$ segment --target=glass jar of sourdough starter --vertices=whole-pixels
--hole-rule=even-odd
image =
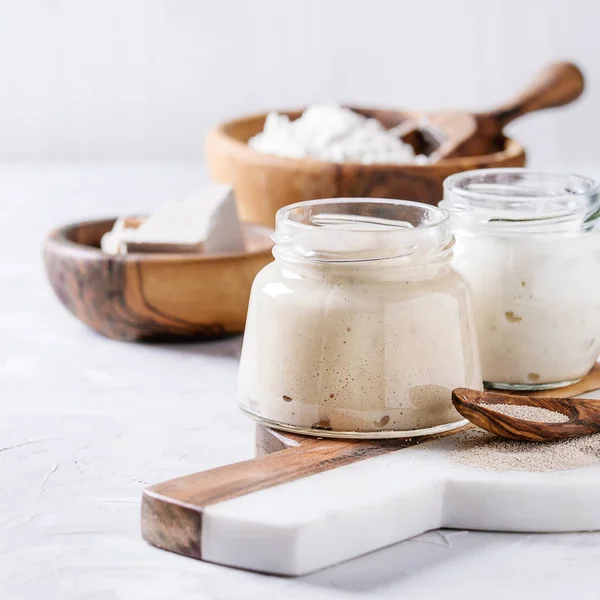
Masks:
[[[473,293],[483,377],[489,386],[505,389],[532,389],[560,387],[581,379],[594,364],[600,352],[600,234],[595,226],[600,214],[598,187],[591,179],[577,176],[535,172],[524,169],[491,169],[467,172],[451,176],[445,180],[442,206],[450,212],[457,242],[453,264],[470,283]]]
[[[450,266],[453,240],[446,211],[422,204],[393,200],[333,199],[309,201],[285,207],[277,213],[274,260],[257,275],[252,289],[239,374],[239,396],[242,409],[259,422],[278,429],[327,437],[380,438],[414,436],[451,429],[465,423],[451,405],[451,390],[456,387],[482,388],[475,332],[468,286]]]

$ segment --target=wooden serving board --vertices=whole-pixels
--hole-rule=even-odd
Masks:
[[[541,473],[484,471],[452,463],[448,453],[462,437],[470,433],[464,430],[436,440],[409,440],[389,442],[337,441],[295,436],[257,427],[257,458],[154,485],[144,491],[142,505],[142,535],[155,546],[199,559],[240,568],[283,575],[301,575],[440,527],[505,531],[552,532],[600,529],[600,463],[581,469]],[[600,388],[600,370],[597,366],[582,382],[561,390],[537,393],[548,396],[575,396]]]

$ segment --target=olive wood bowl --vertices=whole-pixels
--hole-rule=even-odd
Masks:
[[[102,252],[99,247],[102,235],[111,229],[115,219],[70,224],[48,234],[44,247],[44,261],[50,284],[62,304],[77,318],[101,334],[119,340],[213,339],[243,332],[252,281],[260,269],[272,260],[271,229],[257,225],[243,224],[247,252],[240,253],[203,255],[199,254],[134,253],[123,256],[114,256]]]
[[[241,219],[273,227],[276,210],[286,205],[311,199],[343,197],[368,197],[413,200],[435,205],[442,199],[442,182],[448,176],[461,171],[484,168],[521,167],[525,165],[525,150],[516,142],[503,136],[495,140],[489,154],[446,159],[430,165],[417,165],[337,163],[308,159],[291,159],[259,152],[248,146],[247,141],[263,129],[266,113],[224,122],[208,133],[205,146],[206,158],[211,176],[216,182],[229,183],[234,187]],[[351,108],[355,111],[377,119],[389,128],[419,114],[412,111]],[[295,120],[303,111],[282,112]]]

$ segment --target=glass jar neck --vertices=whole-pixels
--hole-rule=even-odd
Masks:
[[[349,264],[356,269],[408,268],[448,259],[453,243],[447,211],[435,207],[408,201],[380,199],[329,199],[303,202],[283,208],[277,213],[274,255],[278,260],[339,268]]]
[[[431,280],[450,270],[451,266],[452,250],[435,260],[416,264],[394,259],[387,259],[379,261],[359,262],[318,262],[289,260],[286,256],[276,256],[276,262],[282,272],[293,278],[297,277],[322,283],[331,283],[335,285],[342,285],[350,283],[364,284],[368,285],[372,283],[383,284],[391,283],[396,284]]]
[[[444,200],[439,204],[451,214],[454,228],[472,231],[490,231],[501,234],[564,233],[576,233],[594,228],[600,216],[600,198],[597,184],[591,179],[575,175],[536,172],[525,169],[486,169],[456,174],[444,180]]]

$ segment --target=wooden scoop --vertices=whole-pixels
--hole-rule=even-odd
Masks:
[[[567,439],[600,432],[600,401],[577,398],[553,397],[560,393],[560,390],[551,390],[539,392],[534,395],[511,395],[492,392],[458,388],[453,391],[452,401],[457,411],[475,425],[498,436],[515,440],[538,442]],[[501,404],[517,406],[529,406],[542,408],[566,415],[570,419],[561,423],[532,421],[505,415],[485,405]],[[568,388],[578,394],[585,393],[600,386],[600,369],[596,365],[586,379]],[[580,386],[578,391],[576,386]]]
[[[503,130],[506,125],[519,117],[532,112],[565,105],[572,102],[580,96],[584,89],[584,77],[577,66],[568,62],[559,62],[550,65],[543,70],[522,93],[497,109],[485,112],[472,114],[464,111],[443,111],[426,116],[422,122],[412,121],[398,131],[404,142],[414,145],[417,152],[435,153],[439,159],[490,154],[501,149],[503,144]]]

